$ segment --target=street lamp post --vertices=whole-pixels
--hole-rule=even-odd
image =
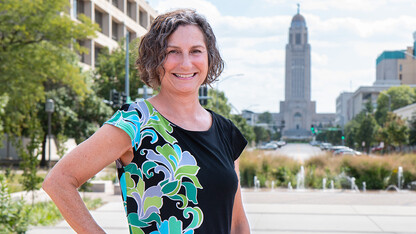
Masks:
[[[218,113],[218,107],[219,109],[218,104],[219,104],[218,100],[219,84],[219,83],[224,81],[230,78],[238,76],[244,76],[244,74],[240,73],[239,74],[235,74],[227,76],[216,82],[216,110]]]
[[[47,99],[45,105],[45,110],[48,114],[48,166],[47,164],[48,169],[50,168],[51,156],[51,115],[54,111],[54,101],[51,99]]]

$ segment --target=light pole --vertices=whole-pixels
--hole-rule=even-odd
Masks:
[[[244,76],[244,74],[240,73],[239,74],[235,74],[227,76],[216,82],[216,110],[218,113],[218,104],[219,104],[218,100],[219,84],[219,83],[224,81],[230,78],[238,76]]]
[[[54,101],[51,99],[47,99],[45,105],[45,110],[48,114],[48,166],[47,164],[48,169],[50,168],[51,156],[51,115],[54,111]]]

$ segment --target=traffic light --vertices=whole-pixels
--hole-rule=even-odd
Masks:
[[[127,95],[123,92],[122,91],[121,98],[121,104],[123,105],[127,103]]]
[[[199,88],[199,100],[201,105],[205,105],[207,104],[208,94],[208,89],[206,85],[204,85]]]
[[[111,98],[113,106],[115,106],[119,105],[120,99],[119,93],[114,89],[111,92]]]
[[[345,140],[345,136],[343,134],[341,137],[342,140]]]
[[[315,129],[313,123],[311,126],[311,132],[314,133],[315,133]]]

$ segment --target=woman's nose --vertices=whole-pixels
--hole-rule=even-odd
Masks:
[[[182,57],[181,66],[181,68],[187,69],[185,68],[191,68],[192,66],[192,60],[190,55],[189,54],[185,54],[185,52]]]

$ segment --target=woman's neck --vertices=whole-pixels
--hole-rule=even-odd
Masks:
[[[161,91],[158,95],[148,99],[148,100],[158,112],[170,121],[181,127],[185,129],[192,130],[207,130],[211,126],[212,120],[211,115],[200,104],[198,98],[198,93],[186,95],[181,95],[166,93]]]

